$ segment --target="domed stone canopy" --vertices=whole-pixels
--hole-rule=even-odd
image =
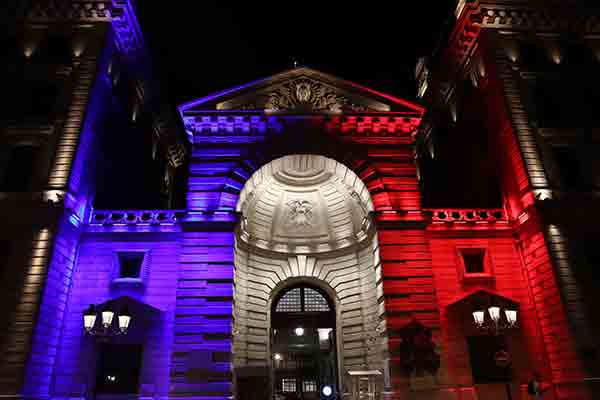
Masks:
[[[374,233],[369,213],[374,210],[371,198],[367,188],[357,175],[339,162],[319,155],[290,155],[275,160],[256,171],[247,182],[241,193],[236,209],[243,215],[238,234],[239,239],[249,245],[276,252],[303,254],[308,253],[320,253],[355,246],[371,237]]]

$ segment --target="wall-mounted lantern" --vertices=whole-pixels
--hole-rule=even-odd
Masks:
[[[127,333],[132,318],[126,306],[116,313],[113,306],[109,301],[101,310],[97,310],[96,305],[90,305],[83,315],[83,320],[85,333],[92,336],[108,337],[115,336]],[[114,323],[116,315],[116,322]]]

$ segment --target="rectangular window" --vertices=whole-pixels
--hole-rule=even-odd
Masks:
[[[282,381],[282,392],[291,393],[295,393],[296,391],[296,379],[294,378],[283,378]]]
[[[462,249],[461,251],[464,264],[465,274],[481,274],[485,273],[485,249]]]
[[[303,381],[303,392],[306,393],[312,393],[317,392],[317,388],[316,381],[312,380],[308,381]]]
[[[29,191],[34,173],[34,168],[36,157],[37,147],[29,145],[18,145],[12,147],[0,159],[0,191],[7,192],[25,192]]]
[[[212,361],[215,362],[230,362],[231,360],[231,353],[229,352],[225,352],[215,351],[213,352],[212,353]],[[206,335],[205,338],[206,340]]]
[[[119,278],[141,278],[141,272],[144,259],[145,253],[141,252],[118,252],[119,270]]]

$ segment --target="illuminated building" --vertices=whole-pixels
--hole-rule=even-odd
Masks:
[[[542,374],[554,399],[591,399],[596,375],[598,326],[594,319],[593,252],[583,261],[573,243],[595,238],[594,157],[571,157],[571,147],[594,154],[594,96],[564,106],[565,110],[580,111],[579,119],[552,107],[546,83],[552,76],[573,76],[560,93],[584,88],[579,75],[562,72],[597,67],[595,42],[600,20],[585,13],[559,18],[560,9],[523,1],[459,2],[449,43],[416,67],[423,106],[302,66],[180,105],[178,122],[160,109],[133,3],[97,1],[25,8],[19,68],[32,80],[59,82],[51,97],[39,123],[30,112],[11,122],[1,135],[11,152],[2,177],[5,226],[0,241],[5,257],[3,302],[9,322],[2,332],[3,359],[0,396],[31,399],[101,398],[124,392],[143,398],[245,399],[256,393],[302,393],[307,400],[374,390],[387,399],[433,398],[458,400],[511,397],[527,399],[527,381],[535,369]],[[129,181],[131,187],[163,192],[161,203],[147,209],[104,210],[98,205],[111,203],[104,171],[114,168],[138,168],[152,178],[148,187]],[[120,148],[149,155],[112,166],[109,149]],[[37,181],[22,187],[24,161],[31,160]],[[427,197],[445,184],[462,193],[454,198]],[[575,159],[589,163],[585,174],[568,175],[573,167],[560,164]],[[179,208],[175,194],[177,182],[185,178],[185,199]],[[118,330],[119,316],[132,316],[126,334]],[[115,337],[98,340],[112,317]],[[578,32],[577,39],[563,40],[562,31]],[[449,180],[447,174],[460,169],[466,173]],[[84,316],[98,328],[84,330]],[[32,156],[31,142],[43,155]],[[571,144],[580,135],[590,140]]]

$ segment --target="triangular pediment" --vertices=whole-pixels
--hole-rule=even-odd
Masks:
[[[219,111],[250,110],[270,112],[293,113],[325,113],[370,112],[380,113],[391,112],[403,112],[423,114],[424,110],[421,106],[312,69],[304,67],[292,69],[270,77],[242,85],[184,104],[178,108],[183,113],[196,111],[206,111],[210,110]]]

